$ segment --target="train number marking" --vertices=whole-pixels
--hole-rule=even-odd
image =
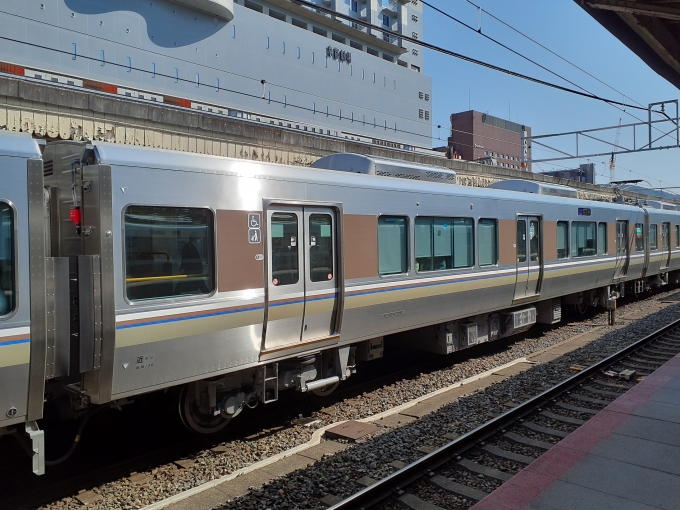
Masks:
[[[152,368],[154,366],[154,362],[155,354],[149,354],[147,355],[136,356],[136,361],[135,368],[136,370]]]
[[[384,313],[379,315],[379,319],[383,319],[393,317],[400,316],[405,314],[405,310],[398,310],[400,311],[396,311]]]

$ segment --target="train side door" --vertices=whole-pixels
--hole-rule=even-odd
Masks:
[[[331,337],[334,333],[338,294],[338,253],[336,213],[332,208],[307,206],[278,206],[267,213],[268,251],[268,274],[267,317],[265,336],[265,351],[285,346],[294,346],[302,343]]]
[[[534,296],[539,293],[543,267],[542,264],[542,240],[540,220],[538,217],[530,216],[518,216],[516,223],[517,229],[516,247],[517,263],[516,283],[515,290],[514,299],[521,299]]]
[[[662,256],[660,268],[662,270],[668,269],[670,258],[670,223],[664,222],[661,226],[661,242]]]
[[[628,221],[621,220],[617,220],[616,225],[617,232],[616,235],[616,264],[614,278],[621,278],[626,276],[629,262],[629,252],[630,248],[629,243],[629,232]]]

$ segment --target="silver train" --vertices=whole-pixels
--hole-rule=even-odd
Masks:
[[[519,181],[496,184],[503,189],[455,186],[455,173],[352,155],[329,156],[306,168],[100,143],[57,142],[40,145],[30,137],[0,133],[0,424],[0,433],[27,437],[32,443],[34,472],[44,473],[44,435],[37,425],[46,401],[61,402],[77,415],[102,406],[121,406],[137,395],[177,386],[181,419],[190,429],[205,433],[219,431],[246,406],[276,401],[282,389],[327,394],[355,371],[356,363],[382,357],[384,335],[416,330],[406,342],[416,348],[444,354],[526,330],[534,324],[559,322],[563,306],[615,308],[617,297],[677,282],[680,275],[680,212],[666,203],[641,206],[578,200],[573,189]]]

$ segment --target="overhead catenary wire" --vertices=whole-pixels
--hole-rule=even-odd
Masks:
[[[424,0],[421,0],[421,3],[442,15],[469,29],[518,56],[589,94],[594,94],[585,88],[558,74],[532,59],[513,49],[501,42],[482,32],[480,22],[480,28],[476,29],[446,12],[431,4]],[[650,110],[640,103],[607,84],[581,68],[560,56],[559,55],[513,27],[469,0],[464,0],[481,10],[480,15],[482,11],[516,32],[517,32],[546,50],[600,82],[624,97],[630,99],[642,107],[638,109]],[[639,121],[643,122],[645,121],[629,112],[617,102],[604,101],[611,106]],[[661,131],[660,129],[654,126],[654,130]]]
[[[306,0],[291,0],[291,2],[334,16],[371,29],[379,30],[396,38],[401,39],[431,50],[502,73],[551,88],[576,95],[603,102],[644,111],[648,111],[648,108],[630,104],[615,100],[609,99],[586,92],[574,89],[550,82],[508,69],[477,59],[447,49],[385,28],[376,26],[357,18],[354,18],[349,16],[310,2]]]

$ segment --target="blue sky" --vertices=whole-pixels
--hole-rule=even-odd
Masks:
[[[482,13],[481,31],[596,95],[632,104],[678,99],[678,90],[650,69],[633,53],[593,19],[572,0],[475,0],[476,4],[629,97],[623,96],[544,50],[487,15]],[[610,126],[638,122],[631,116],[607,104],[544,87],[435,52],[425,50],[425,72],[433,78],[433,137],[438,137],[437,125],[441,125],[441,136],[444,140],[450,127],[449,114],[467,110],[469,90],[472,109],[531,126],[534,135],[548,134]],[[572,88],[568,83],[432,10],[424,4],[424,41],[515,71]],[[680,176],[677,171],[680,148],[616,156],[615,179],[646,179],[653,186],[680,186]],[[427,0],[432,4],[477,29],[479,17],[477,9],[465,0]],[[533,171],[576,167],[579,163],[596,162],[597,183],[609,182],[608,155],[594,158],[538,164]],[[632,129],[621,130],[620,145],[632,146]],[[534,145],[534,159],[547,158],[555,154]],[[574,137],[554,142],[557,147],[573,150]],[[609,149],[602,145],[588,147],[584,138],[579,148],[602,152]],[[612,130],[594,134],[613,143],[616,133]],[[637,144],[647,140],[646,128],[637,128]],[[627,109],[629,113],[646,120],[646,112]],[[667,137],[666,146],[673,142]]]

